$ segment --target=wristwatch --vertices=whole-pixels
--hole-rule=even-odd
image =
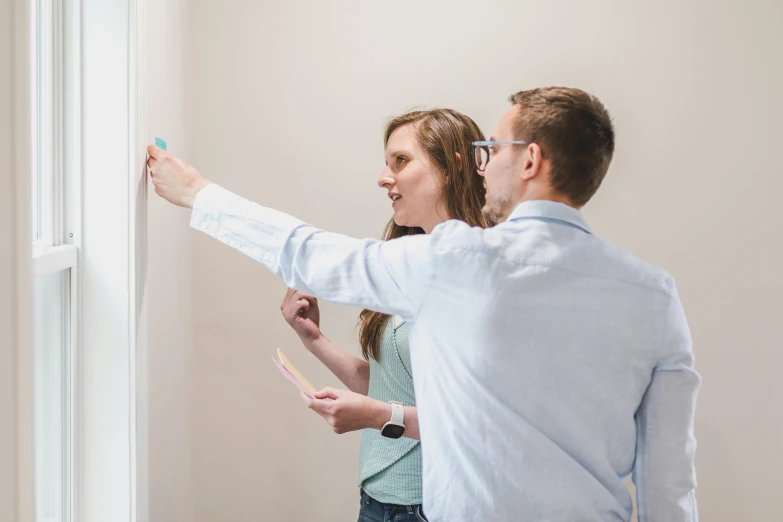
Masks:
[[[404,407],[402,403],[394,401],[389,401],[392,407],[392,413],[391,418],[382,428],[381,433],[383,436],[394,439],[398,439],[403,436],[406,428],[404,424]]]

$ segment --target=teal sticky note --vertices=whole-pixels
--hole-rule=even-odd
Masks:
[[[155,139],[155,143],[157,147],[161,148],[163,150],[167,150],[167,145],[165,141],[163,139],[156,137]]]

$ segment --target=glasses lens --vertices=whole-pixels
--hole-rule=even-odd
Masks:
[[[477,146],[475,149],[475,158],[476,166],[479,171],[483,171],[487,165],[488,159],[488,152],[487,147],[481,146]]]

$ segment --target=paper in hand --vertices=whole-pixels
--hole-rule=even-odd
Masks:
[[[304,393],[310,398],[315,399],[316,390],[287,359],[283,354],[280,349],[277,350],[278,358],[271,357],[274,363],[285,377],[294,384]]]

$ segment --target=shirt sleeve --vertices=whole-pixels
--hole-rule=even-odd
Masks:
[[[697,393],[702,379],[695,370],[691,337],[682,306],[675,287],[670,298],[664,336],[664,352],[661,360],[652,373],[652,378],[636,415],[637,433],[637,446],[633,477],[637,490],[637,503],[640,522],[698,522],[698,514],[695,491],[697,485],[694,461],[696,442],[694,434],[694,417]]]
[[[432,270],[431,240],[429,235],[409,236],[389,241],[353,238],[320,230],[294,217],[249,201],[213,183],[199,191],[195,199],[190,223],[192,227],[205,233],[261,263],[284,281],[286,285],[330,302],[367,308],[379,312],[400,316],[409,321],[413,321],[421,307]]]

